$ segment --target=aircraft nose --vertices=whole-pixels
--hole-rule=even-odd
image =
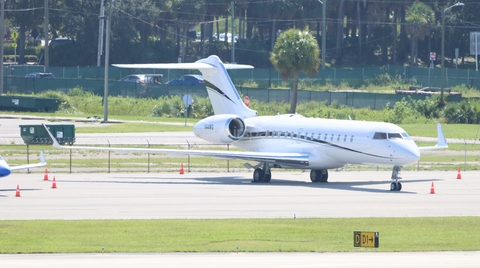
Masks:
[[[403,147],[401,151],[399,151],[399,154],[400,158],[404,159],[405,164],[409,164],[417,162],[420,158],[420,151],[416,145],[416,144],[413,143],[408,146]]]

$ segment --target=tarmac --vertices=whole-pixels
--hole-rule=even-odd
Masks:
[[[308,183],[308,172],[274,172],[271,183],[252,183],[250,173],[122,173],[49,174],[49,180],[45,182],[43,174],[16,173],[0,181],[0,220],[22,220],[45,219],[71,220],[88,219],[154,219],[233,218],[370,217],[423,217],[446,216],[480,216],[480,187],[479,172],[465,172],[460,180],[455,172],[403,172],[403,190],[399,192],[389,192],[389,172],[364,171],[360,172],[332,172],[328,183]],[[130,267],[139,265],[146,267],[373,267],[478,267],[480,251],[430,252],[380,252],[373,251],[346,253],[215,253],[99,254],[0,254],[0,263],[6,267]],[[16,197],[16,185],[20,185],[21,197]],[[56,189],[52,189],[54,175],[56,179]]]

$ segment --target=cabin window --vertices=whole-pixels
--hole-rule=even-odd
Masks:
[[[354,142],[353,141],[354,136],[352,135],[350,139],[350,142]]]
[[[340,140],[340,135],[341,137],[340,133],[337,137],[337,142],[341,141]]]
[[[346,136],[345,134],[344,139],[343,141],[346,142],[347,138],[347,134]]]
[[[381,132],[376,132],[373,138],[373,139],[382,140],[386,140],[387,138],[387,133]]]
[[[330,142],[331,141],[333,141],[334,135],[335,134],[331,134]]]
[[[329,134],[325,134],[324,137],[324,141],[328,140],[327,139],[327,135]]]
[[[321,133],[319,133],[317,139],[320,140],[321,140]]]

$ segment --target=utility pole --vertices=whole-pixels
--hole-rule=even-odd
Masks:
[[[235,42],[234,38],[235,34],[235,28],[234,11],[234,1],[231,1],[231,8],[232,12],[231,17],[232,15],[232,20],[231,24],[232,24],[231,28],[232,30],[232,34],[231,32],[232,37],[231,42],[232,40],[231,51],[231,62],[232,64],[235,63]],[[229,36],[225,37],[228,38],[228,37]]]
[[[112,12],[113,8],[113,4],[114,0],[112,0],[109,7],[109,11],[106,20],[107,18],[106,27],[106,34],[105,55],[105,69],[104,74],[105,72],[104,83],[104,100],[103,98],[104,104],[104,118],[103,122],[108,122],[108,97],[109,65],[110,36],[111,20]]]
[[[104,0],[101,0],[101,5],[99,19],[99,31],[98,42],[97,61],[97,67],[100,67],[101,65],[101,57],[103,48],[103,44],[104,24],[104,18],[105,14],[104,9]]]
[[[322,56],[321,56],[322,58],[321,69],[325,69],[326,48],[326,14],[327,0],[323,0],[322,17],[322,52],[321,50]]]
[[[442,14],[441,35],[441,90],[440,105],[444,105],[444,81],[445,71],[444,60],[445,40],[445,12],[453,8],[454,7],[460,6],[464,6],[464,3],[458,2],[457,3],[449,7],[442,9]]]
[[[44,36],[45,44],[44,61],[44,72],[47,72],[47,68],[49,67],[49,38],[48,34],[49,32],[48,28],[49,22],[48,1],[48,0],[44,0]]]
[[[0,95],[3,95],[4,87],[3,88],[4,82],[3,84],[4,78],[4,67],[3,63],[4,55],[4,40],[3,35],[5,31],[4,22],[4,0],[0,0],[0,13],[0,31],[2,35],[2,37],[0,41],[0,59],[1,57],[0,64]]]
[[[318,0],[318,2],[322,4],[322,36],[321,55],[321,69],[325,69],[325,60],[326,36],[326,4],[327,0]]]

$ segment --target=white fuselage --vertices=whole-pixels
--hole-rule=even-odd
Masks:
[[[282,116],[265,116],[253,117],[244,119],[247,129],[246,135],[240,140],[234,143],[235,146],[244,150],[256,152],[300,153],[309,155],[309,165],[306,169],[325,169],[341,167],[347,164],[355,164],[401,166],[414,163],[420,158],[420,151],[414,142],[403,129],[393,124],[378,122],[371,122],[347,120],[338,120],[311,118],[306,118],[295,115],[286,115]],[[289,167],[284,165],[281,167]]]

